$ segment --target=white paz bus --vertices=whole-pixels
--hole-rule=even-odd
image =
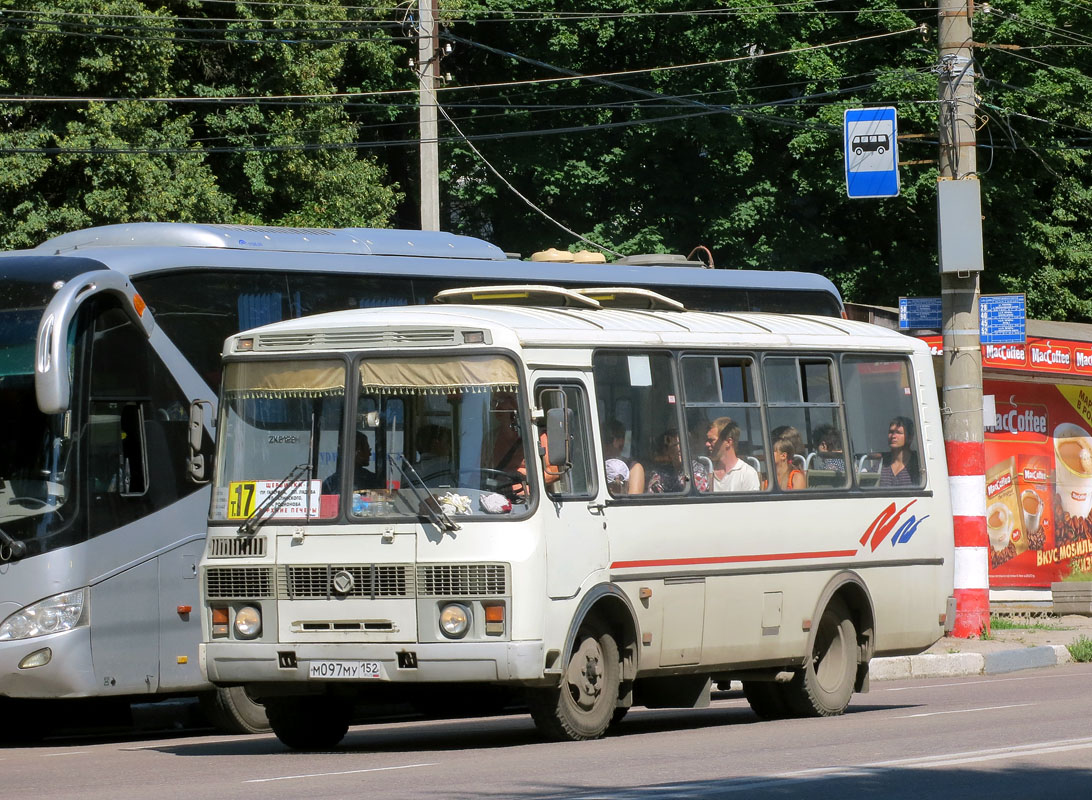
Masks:
[[[357,701],[448,698],[486,705],[495,687],[520,691],[541,731],[552,739],[598,738],[633,705],[695,707],[707,703],[713,685],[739,679],[754,710],[762,717],[836,715],[867,685],[868,662],[873,656],[920,652],[940,637],[953,613],[952,524],[939,412],[929,351],[921,342],[887,330],[834,318],[687,311],[675,302],[643,290],[504,286],[441,292],[436,305],[338,312],[256,328],[227,339],[209,531],[202,566],[203,668],[213,684],[242,687],[265,703],[273,729],[286,745],[302,749],[331,747],[344,737]]]

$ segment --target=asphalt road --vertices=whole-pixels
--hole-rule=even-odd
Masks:
[[[528,717],[520,715],[473,720],[400,722],[353,727],[337,752],[314,754],[289,753],[273,736],[231,737],[186,732],[163,738],[68,737],[33,747],[0,749],[0,797],[13,799],[242,798],[576,798],[597,799],[842,796],[1010,798],[1088,796],[1092,780],[1092,703],[1088,698],[1092,664],[1071,664],[1009,675],[878,683],[869,694],[856,695],[848,712],[840,718],[759,722],[739,693],[720,693],[709,709],[685,711],[633,710],[613,734],[597,742],[555,744],[540,741]]]

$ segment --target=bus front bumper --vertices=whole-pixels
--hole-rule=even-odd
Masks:
[[[510,642],[452,642],[405,644],[279,644],[228,642],[213,642],[200,645],[200,661],[208,680],[217,685],[305,683],[342,683],[346,681],[310,677],[312,664],[323,662],[377,662],[381,667],[380,678],[357,679],[361,682],[423,683],[428,682],[491,682],[514,683],[541,681],[544,676],[544,646],[541,640]]]
[[[0,697],[36,699],[74,698],[90,697],[110,692],[98,683],[93,669],[91,655],[90,628],[84,626],[69,631],[21,640],[0,642]],[[42,652],[45,662],[39,666],[27,667],[21,666],[26,658]]]

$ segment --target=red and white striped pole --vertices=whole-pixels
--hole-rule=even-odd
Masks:
[[[988,539],[986,523],[985,466],[983,441],[967,442],[946,441],[946,450],[954,525],[954,591],[957,609],[952,635],[961,638],[973,638],[989,628]]]
[[[940,126],[938,201],[939,257],[942,290],[944,365],[942,393],[943,421],[954,521],[954,583],[957,606],[953,636],[968,638],[989,630],[989,552],[985,513],[985,473],[981,353],[978,274],[983,269],[980,196],[976,163],[976,126],[971,21],[973,6],[971,0],[938,0]]]

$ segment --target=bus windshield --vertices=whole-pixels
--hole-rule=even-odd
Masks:
[[[25,543],[29,556],[57,546],[52,540],[65,526],[65,514],[74,502],[71,472],[67,468],[72,442],[65,434],[63,415],[44,415],[37,407],[34,382],[34,356],[36,335],[45,301],[44,292],[35,292],[35,288],[16,282],[2,288],[3,308],[0,312],[0,419],[7,421],[4,447],[0,449],[0,529],[14,539]]]
[[[251,519],[333,520],[342,517],[432,517],[438,511],[452,517],[518,513],[529,508],[530,492],[526,482],[525,414],[520,403],[516,367],[509,359],[494,354],[457,357],[433,357],[364,359],[351,373],[353,382],[347,386],[345,361],[237,361],[226,364],[212,520],[226,523]],[[356,398],[347,400],[347,387]]]

